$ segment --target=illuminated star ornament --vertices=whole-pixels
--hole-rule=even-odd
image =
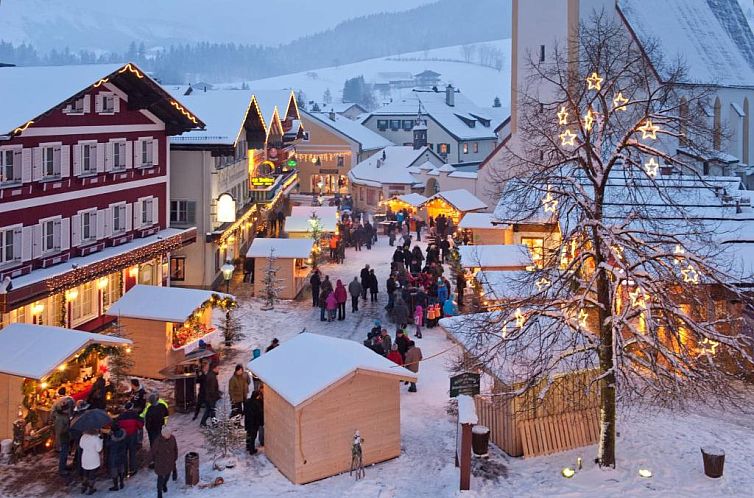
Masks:
[[[578,136],[569,130],[567,128],[564,132],[559,135],[561,142],[561,146],[571,146],[575,145],[575,139]]]
[[[580,328],[585,329],[587,328],[587,324],[588,314],[584,309],[581,309],[578,314],[578,324]]]
[[[586,80],[588,84],[588,89],[591,90],[597,90],[597,91],[601,90],[601,84],[603,80],[595,71]]]
[[[656,139],[656,133],[660,130],[660,126],[654,125],[651,119],[647,119],[643,125],[637,129],[642,132],[642,139]]]
[[[550,187],[548,185],[548,190],[546,195],[542,200],[545,212],[555,213],[558,205],[559,201],[553,197],[550,191]]]
[[[677,265],[680,264],[680,261],[682,257],[685,253],[685,251],[681,245],[677,243],[674,249],[675,259],[674,263]]]
[[[696,269],[690,264],[685,268],[681,270],[681,272],[683,279],[684,283],[699,284],[699,275]]]
[[[649,161],[644,164],[644,169],[647,175],[653,178],[656,178],[659,168],[659,164],[654,157],[649,160]]]
[[[526,318],[523,313],[522,313],[520,308],[518,308],[515,312],[514,316],[516,321],[516,326],[520,328],[523,328],[524,324],[525,324]]]
[[[566,106],[562,106],[560,110],[557,114],[559,124],[564,125],[568,124],[568,116],[569,114],[565,107]]]
[[[706,338],[700,343],[704,345],[702,350],[703,354],[708,354],[715,355],[717,347],[719,346],[719,342],[713,340]]]
[[[591,109],[589,109],[584,117],[583,123],[585,131],[591,131],[593,125],[595,120],[594,115]]]
[[[538,291],[541,291],[550,286],[551,283],[549,279],[542,277],[535,282],[535,286],[537,287]]]
[[[639,307],[646,308],[647,306],[648,297],[646,293],[639,286],[633,291],[629,292],[629,296],[631,303],[633,307]]]
[[[623,96],[622,92],[619,92],[613,99],[613,111],[626,111],[626,104],[630,101]]]

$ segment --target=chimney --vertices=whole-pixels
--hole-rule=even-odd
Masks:
[[[446,88],[446,105],[451,106],[449,107],[454,107],[455,90],[451,83]]]
[[[335,110],[331,108],[331,110],[329,113],[329,119],[334,122],[336,121],[336,113],[333,111]]]

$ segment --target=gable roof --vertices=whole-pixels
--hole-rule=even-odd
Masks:
[[[417,375],[354,341],[309,333],[302,333],[287,341],[271,351],[249,362],[248,367],[251,372],[294,407],[303,403],[353,373],[360,371],[392,376],[396,381],[403,380],[415,381]]]
[[[428,198],[418,193],[411,193],[409,194],[404,194],[392,197],[393,198],[417,208],[421,206]]]
[[[461,266],[465,268],[481,268],[512,267],[522,269],[532,264],[530,253],[527,247],[523,245],[512,244],[510,245],[484,245],[462,246],[458,247]]]
[[[462,229],[491,229],[504,230],[508,228],[505,224],[493,224],[493,213],[477,213],[471,212],[464,215],[458,226]]]
[[[149,320],[180,323],[190,317],[192,313],[215,295],[222,297],[229,295],[212,291],[195,289],[146,285],[136,285],[125,294],[108,309],[107,315],[115,317],[125,317]]]
[[[0,330],[0,350],[8,352],[0,357],[0,373],[37,380],[44,378],[81,349],[92,344],[115,345],[127,345],[133,342],[128,339],[79,331],[59,327],[14,323]]]
[[[391,146],[384,148],[385,160],[381,159],[383,154],[377,153],[354,166],[348,174],[351,181],[359,184],[373,186],[380,186],[384,183],[411,185],[418,185],[422,182],[414,177],[409,168],[426,155],[427,159],[431,155],[436,157],[438,161],[443,161],[433,151],[426,147],[415,149],[411,146]]]
[[[271,251],[274,250],[274,256],[278,258],[294,259],[305,259],[310,257],[314,242],[311,238],[300,239],[264,238],[255,238],[248,250],[246,256],[252,258],[269,258]]]
[[[203,122],[191,111],[134,64],[123,64],[92,65],[5,67],[0,68],[0,100],[2,107],[0,114],[0,135],[13,133],[30,121],[37,120],[80,94],[105,83],[112,84],[128,94],[134,93],[137,88],[139,94],[151,93],[159,95],[159,99],[144,99],[140,102],[134,97],[129,100],[129,106],[149,111],[165,122],[169,136],[205,126]]]
[[[486,204],[470,192],[464,189],[458,189],[454,190],[444,191],[439,192],[428,199],[425,203],[428,203],[435,199],[441,199],[455,207],[458,211],[465,212],[481,210],[487,208]]]
[[[667,62],[681,59],[687,66],[687,82],[692,83],[736,87],[754,87],[754,36],[737,0],[618,0],[617,7],[631,31],[642,45],[657,43],[657,55]],[[661,79],[666,78],[657,56],[651,61]]]
[[[278,115],[281,121],[285,121],[291,103],[296,101],[292,90],[252,90],[261,111],[266,121],[271,120],[274,112],[277,108]]]
[[[343,135],[360,144],[362,150],[366,151],[380,149],[395,144],[358,122],[347,118],[334,112],[334,121],[331,117],[329,112],[304,112],[305,115],[309,117],[316,123],[329,128]]]

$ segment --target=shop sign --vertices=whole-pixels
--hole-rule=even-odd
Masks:
[[[231,195],[227,193],[222,193],[217,200],[217,213],[216,217],[218,223],[231,223],[236,221],[236,202]]]
[[[451,377],[450,380],[450,398],[456,397],[462,394],[473,396],[480,393],[480,374],[467,372]]]
[[[338,169],[320,169],[319,172],[321,174],[332,174],[336,175],[340,173]]]
[[[274,183],[275,179],[271,177],[252,177],[250,180],[252,187],[271,187]]]

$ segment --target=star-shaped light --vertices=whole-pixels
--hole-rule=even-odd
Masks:
[[[585,329],[587,328],[587,324],[588,314],[584,309],[580,309],[578,315],[578,324],[580,328]]]
[[[647,306],[648,297],[646,293],[639,286],[633,291],[629,292],[629,296],[631,303],[633,307],[641,307],[646,308]]]
[[[555,213],[558,205],[559,201],[553,197],[550,191],[550,187],[548,185],[548,190],[546,195],[542,201],[544,208],[545,212]]]
[[[618,245],[613,245],[612,248],[614,252],[617,259],[622,260],[624,252],[624,248]]]
[[[551,284],[550,280],[544,277],[542,277],[536,281],[535,285],[540,292],[551,285]]]
[[[562,106],[560,110],[557,114],[559,124],[564,125],[568,124],[568,116],[569,114],[565,106]]]
[[[509,324],[505,323],[502,328],[501,334],[503,339],[507,338],[508,332],[508,325]]]
[[[559,135],[561,142],[561,146],[571,146],[575,145],[575,140],[577,135],[572,132],[567,128],[564,132]]]
[[[681,270],[681,272],[683,279],[684,283],[699,284],[699,275],[696,269],[690,264],[685,268]]]
[[[706,338],[700,343],[706,346],[702,350],[703,354],[708,354],[715,355],[717,347],[719,346],[719,342],[713,340]]]
[[[601,90],[601,84],[603,80],[595,71],[590,77],[586,79],[588,86],[588,90],[597,90],[597,91]]]
[[[644,164],[644,169],[647,175],[653,178],[656,178],[659,168],[659,164],[654,157],[649,160],[649,161]]]
[[[515,315],[516,325],[517,327],[522,328],[524,326],[526,319],[525,315],[522,313],[520,308],[518,308],[515,312],[514,317]]]
[[[583,124],[586,131],[591,131],[591,129],[593,125],[595,120],[594,115],[591,109],[589,109],[585,115],[584,117]]]
[[[660,130],[660,126],[654,125],[651,119],[647,119],[643,125],[637,129],[642,132],[642,139],[656,139],[656,133]]]
[[[685,251],[681,245],[677,244],[674,249],[675,259],[674,263],[677,265],[680,264],[680,261],[682,257],[685,253]]]
[[[625,98],[620,91],[613,99],[613,111],[626,111],[626,105],[629,101],[629,99]]]

